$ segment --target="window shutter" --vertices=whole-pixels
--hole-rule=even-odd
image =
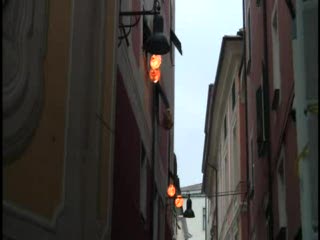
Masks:
[[[257,143],[258,149],[257,147],[259,157],[263,156],[265,139],[264,119],[264,115],[263,110],[264,109],[263,104],[263,94],[261,86],[260,85],[256,92],[256,106],[257,124]]]

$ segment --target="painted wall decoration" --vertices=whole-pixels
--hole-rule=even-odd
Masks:
[[[8,0],[2,1],[3,13],[2,45],[3,57],[2,89],[3,99],[3,148],[2,153],[5,165],[17,158],[24,150],[30,141],[40,119],[43,102],[43,67],[46,50],[47,24],[48,20],[47,7],[47,1],[38,1],[34,0],[30,1]]]

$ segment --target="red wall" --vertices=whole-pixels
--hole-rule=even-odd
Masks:
[[[266,239],[267,234],[265,213],[264,212],[263,205],[264,197],[268,190],[268,160],[264,157],[259,159],[257,152],[257,131],[256,100],[256,91],[260,85],[262,87],[262,66],[264,45],[263,42],[263,26],[262,9],[257,7],[254,1],[251,1],[251,6],[250,10],[251,16],[251,63],[250,70],[248,73],[249,78],[247,79],[248,89],[248,134],[249,154],[248,158],[250,159],[251,148],[250,139],[252,133],[253,149],[254,173],[254,195],[249,204],[250,224],[249,236],[251,236],[253,230],[255,229],[256,239]],[[251,166],[249,166],[249,171],[251,171]]]
[[[297,157],[296,136],[295,124],[290,114],[293,97],[293,74],[291,36],[292,26],[291,24],[292,20],[287,7],[285,1],[278,1],[278,12],[280,51],[281,91],[281,104],[277,110],[272,110],[271,108],[273,97],[273,84],[272,51],[271,19],[274,1],[266,1],[267,9],[267,18],[268,70],[269,93],[270,123],[270,142],[271,144],[270,159],[266,157],[258,158],[257,151],[256,133],[257,129],[256,124],[256,103],[255,94],[258,87],[262,82],[261,62],[264,61],[264,57],[263,6],[263,1],[260,7],[257,7],[254,1],[251,1],[251,31],[252,35],[251,44],[252,48],[251,69],[248,75],[248,121],[249,137],[252,130],[253,136],[255,172],[255,189],[254,196],[251,200],[250,205],[250,221],[251,231],[256,228],[256,239],[267,239],[267,234],[266,217],[264,207],[264,201],[268,192],[268,182],[272,181],[272,192],[273,196],[272,201],[273,219],[274,223],[273,232],[274,238],[278,233],[278,203],[276,174],[277,170],[276,168],[282,144],[284,146],[285,158],[286,188],[287,228],[288,239],[293,239],[300,226],[299,187],[299,181],[294,169],[294,164]],[[271,180],[268,174],[269,168],[268,161],[271,160]],[[249,144],[249,154],[251,152]]]
[[[116,119],[115,142],[114,178],[113,212],[112,213],[112,239],[126,240],[127,239],[150,239],[150,222],[144,224],[140,215],[139,201],[140,187],[140,152],[141,142],[138,128],[136,122],[122,79],[121,75],[118,71],[116,106]],[[148,204],[148,218],[150,221],[150,204]],[[148,188],[149,196],[151,187],[149,184]],[[148,200],[150,202],[150,196]]]
[[[296,126],[290,113],[294,96],[293,66],[292,55],[292,41],[291,37],[292,33],[292,21],[288,7],[286,5],[285,1],[278,1],[278,18],[279,30],[280,52],[281,91],[281,103],[278,109],[272,111],[270,116],[271,132],[271,157],[273,169],[273,179],[276,179],[276,168],[279,157],[281,145],[284,145],[285,158],[286,194],[287,231],[288,239],[293,239],[298,231],[300,226],[300,213],[299,180],[295,168],[295,164],[297,157],[297,149]],[[274,199],[273,203],[274,207],[274,234],[277,235],[279,230],[278,221],[278,213],[277,184],[276,180],[273,181],[273,191]],[[273,92],[273,85],[272,72],[270,72],[270,106],[272,104]],[[270,46],[269,51],[269,61],[270,71],[272,70],[272,50]],[[269,3],[269,23],[273,4]],[[271,35],[269,32],[269,44],[271,47]],[[271,26],[268,31],[271,32]]]

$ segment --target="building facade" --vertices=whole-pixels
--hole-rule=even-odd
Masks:
[[[175,2],[150,1],[113,1],[35,1],[24,3],[17,1],[3,1],[3,70],[3,127],[3,239],[12,239],[172,239],[174,226],[173,203],[166,198],[167,184],[177,178],[177,166],[173,151],[174,83],[174,47],[179,41],[174,33]],[[155,84],[149,80],[149,62],[151,55],[145,48],[145,41],[154,33],[153,20],[155,15],[123,15],[124,12],[141,12],[158,12],[163,18],[163,33],[169,42],[170,50],[162,56],[160,83]]]
[[[116,63],[116,50],[117,8],[117,1],[95,1],[36,1],[30,2],[8,1],[3,4],[3,16],[5,28],[3,30],[3,61],[4,77],[3,84],[3,125],[5,130],[3,136],[3,239],[91,239],[93,235],[105,240],[111,229],[112,171],[114,136],[114,91]]]
[[[247,100],[247,130],[249,182],[248,192],[249,228],[249,239],[300,239],[301,231],[299,193],[299,179],[296,172],[297,150],[296,127],[295,113],[293,108],[294,92],[292,49],[291,37],[293,33],[292,20],[288,2],[274,0],[276,1],[244,1],[244,11],[246,47],[244,66],[244,77],[246,82]]]
[[[184,238],[180,237],[180,239],[197,239],[202,240],[211,239],[207,236],[208,232],[208,212],[209,210],[208,199],[205,194],[201,193],[202,187],[202,183],[198,184],[187,186],[181,188],[181,193],[184,198],[183,206],[183,210],[187,210],[187,198],[190,193],[190,198],[192,202],[192,209],[194,213],[195,217],[193,218],[181,218],[181,221],[186,221],[187,229],[189,233],[188,237]]]
[[[294,105],[296,112],[298,165],[298,174],[300,181],[300,197],[301,215],[302,235],[303,239],[318,239],[318,180],[319,182],[318,173],[318,103],[318,55],[318,19],[318,1],[304,1],[296,0],[292,12],[292,23],[296,33],[292,35],[294,79],[295,85],[294,89],[295,93]]]
[[[240,31],[238,36],[224,36],[222,42],[215,82],[209,86],[206,118],[205,129],[205,141],[202,170],[203,172],[203,191],[210,199],[209,217],[210,235],[210,239],[246,239],[246,210],[245,199],[246,181],[245,156],[244,125],[243,98],[241,90],[240,73],[242,54],[243,50],[242,37],[242,32]]]
[[[173,135],[173,129],[164,126],[170,110],[172,118],[174,112],[174,45],[171,44],[170,51],[162,56],[161,73],[161,80],[156,84],[149,80],[149,62],[152,55],[145,50],[148,36],[152,33],[154,16],[145,15],[140,17],[120,15],[119,20],[117,58],[117,74],[115,128],[115,148],[113,204],[111,239],[171,239],[173,235],[172,202],[167,199],[166,192],[169,181],[174,172]],[[174,30],[174,2],[159,3],[161,7],[160,13],[163,17],[163,31],[166,37],[170,40],[170,30]],[[119,13],[153,9],[155,1],[137,1],[121,1]],[[123,224],[124,219],[131,224]],[[136,26],[134,22],[140,21]]]
[[[238,69],[239,73],[239,143],[240,179],[245,185],[240,192],[246,192],[242,197],[242,204],[244,212],[240,214],[240,235],[242,239],[318,239],[318,215],[316,206],[318,190],[318,151],[316,147],[318,139],[318,69],[316,65],[318,57],[317,45],[318,33],[317,27],[318,7],[318,1],[255,1],[245,0],[243,4],[243,20],[244,36],[242,61]],[[228,99],[228,94],[219,81],[222,75],[219,65],[215,84],[209,87],[207,114],[205,130],[206,134],[203,165],[203,191],[208,195],[220,192],[230,178],[223,181],[218,173],[227,165],[219,164],[223,157],[219,153],[225,140],[221,138],[221,132],[226,132],[228,122],[223,123],[223,115],[220,109],[228,109],[220,99]],[[220,222],[224,215],[230,208],[223,205],[221,209],[217,206],[218,214],[213,211],[210,215],[218,220],[212,220],[212,226],[218,234],[217,239],[224,239],[226,234]],[[214,132],[216,141],[213,145],[209,140]],[[209,109],[213,109],[213,115],[208,115]],[[225,54],[222,49],[220,55]],[[217,205],[221,202],[216,199]]]

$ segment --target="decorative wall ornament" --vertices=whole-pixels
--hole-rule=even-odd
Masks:
[[[3,70],[2,75],[3,79],[2,83],[3,105],[3,133],[2,140],[3,144],[2,155],[4,160],[3,164],[5,165],[18,157],[25,149],[29,143],[39,122],[43,103],[43,97],[44,71],[43,73],[44,58],[46,51],[48,14],[47,7],[47,1],[39,0],[22,1],[17,0],[2,1],[3,15],[2,43],[3,59],[2,64]]]

